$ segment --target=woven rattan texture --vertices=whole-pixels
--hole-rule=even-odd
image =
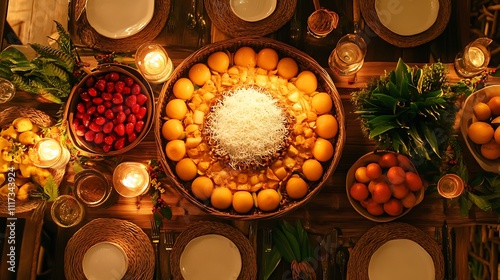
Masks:
[[[403,36],[392,32],[380,22],[375,9],[375,4],[376,0],[367,0],[365,1],[360,1],[360,7],[364,20],[373,31],[380,37],[389,43],[397,47],[406,48],[418,46],[428,42],[436,38],[443,32],[447,25],[451,14],[451,0],[439,0],[439,10],[436,22],[428,29],[421,33],[411,36]]]
[[[83,12],[77,22],[72,22],[77,35],[84,44],[94,49],[105,52],[133,52],[143,43],[154,40],[161,32],[168,18],[170,9],[170,0],[155,0],[155,5],[153,17],[146,27],[138,33],[126,38],[118,39],[112,39],[101,35],[95,31],[89,23],[86,17],[86,11]],[[86,0],[75,0],[75,15],[79,15],[85,6]]]
[[[371,257],[380,246],[389,241],[395,239],[409,239],[419,244],[422,248],[426,250],[433,259],[435,271],[435,279],[440,280],[444,279],[444,259],[440,247],[430,235],[415,227],[408,224],[395,222],[393,223],[381,224],[374,227],[367,231],[359,240],[356,244],[349,258],[347,280],[369,280],[368,273],[369,262]]]
[[[273,212],[259,212],[256,210],[247,214],[240,214],[222,210],[218,210],[205,204],[201,201],[196,199],[190,192],[190,184],[184,182],[178,179],[175,174],[175,164],[167,159],[165,151],[166,141],[162,136],[161,131],[162,121],[154,122],[155,137],[160,157],[160,161],[164,167],[171,181],[181,194],[194,204],[210,214],[224,218],[247,220],[252,220],[265,218],[278,217],[304,204],[319,192],[320,189],[338,165],[342,153],[345,140],[345,135],[346,123],[342,101],[334,84],[327,72],[312,58],[303,52],[281,42],[271,39],[263,37],[241,37],[218,42],[208,45],[200,49],[185,59],[182,63],[177,66],[168,82],[164,85],[161,91],[157,102],[155,119],[160,120],[165,119],[165,108],[172,95],[173,84],[181,77],[186,77],[189,70],[193,65],[199,62],[206,62],[209,55],[217,51],[228,51],[233,53],[239,48],[243,46],[253,47],[256,52],[263,48],[271,48],[277,51],[280,58],[285,57],[293,58],[298,64],[300,70],[308,70],[314,73],[318,80],[318,91],[328,92],[332,96],[334,110],[333,114],[339,122],[339,130],[336,138],[333,143],[335,153],[329,165],[324,167],[324,174],[321,180],[310,184],[311,191],[302,200],[296,201],[292,201],[282,200],[278,210]]]
[[[259,36],[264,36],[277,30],[287,23],[293,15],[297,4],[297,0],[278,0],[275,11],[268,17],[262,20],[255,22],[248,22],[243,20],[238,17],[231,11],[230,0],[204,0],[205,4],[206,10],[211,20],[215,27],[226,35],[232,37]]]
[[[82,263],[85,254],[88,249],[94,245],[101,242],[112,242],[122,247],[128,258],[128,268],[126,274],[123,279],[135,279],[140,280],[149,279],[153,279],[155,261],[155,257],[152,245],[148,236],[135,224],[124,220],[104,218],[99,218],[91,221],[76,232],[68,242],[65,251],[64,267],[65,275],[68,280],[75,279],[85,280],[86,278],[83,272]]]
[[[171,260],[171,269],[175,280],[183,280],[180,269],[180,259],[183,251],[187,244],[193,239],[200,236],[210,234],[218,234],[224,236],[234,242],[240,252],[242,263],[242,269],[238,278],[238,280],[252,280],[256,279],[257,270],[256,255],[248,239],[242,233],[232,226],[218,222],[211,222],[203,221],[192,224],[184,231],[180,234],[176,240],[172,251]]]
[[[29,118],[32,122],[42,127],[49,127],[54,124],[54,120],[44,112],[33,108],[23,107],[10,107],[0,112],[0,128],[8,128],[12,122],[14,120],[19,117],[25,117]],[[28,212],[32,210],[38,206],[43,201],[40,199],[34,199],[32,198],[24,202],[16,201],[15,208],[15,213],[21,213]],[[65,169],[57,169],[59,170],[50,169],[51,172],[54,178],[55,182],[59,184],[62,180],[65,173]],[[0,213],[7,213],[8,208],[8,204],[6,198],[2,197],[0,200]]]

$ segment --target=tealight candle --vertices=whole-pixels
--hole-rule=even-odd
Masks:
[[[136,162],[123,162],[116,167],[113,174],[113,185],[115,189],[121,196],[126,197],[136,197],[145,193],[149,186],[150,178],[146,166],[140,163]]]
[[[161,45],[152,43],[147,43],[140,46],[137,50],[135,56],[136,65],[141,73],[149,82],[158,84],[166,81],[170,76],[173,70],[173,63],[165,49]]]
[[[70,156],[69,150],[62,146],[59,142],[54,139],[48,138],[44,138],[37,142],[34,147],[35,153],[32,159],[34,165],[44,168],[51,168],[56,169],[60,168],[64,166],[69,162]]]

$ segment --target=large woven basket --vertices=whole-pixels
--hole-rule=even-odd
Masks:
[[[198,50],[183,61],[175,70],[170,79],[163,87],[158,100],[154,127],[157,146],[159,153],[161,162],[172,182],[179,192],[191,202],[207,212],[219,217],[226,218],[248,220],[279,217],[286,213],[299,207],[304,204],[319,192],[321,188],[337,166],[341,156],[345,140],[345,120],[344,111],[340,97],[334,84],[327,72],[312,58],[308,55],[290,46],[278,41],[272,39],[260,37],[242,37],[219,42],[208,45]],[[161,131],[162,123],[166,116],[165,111],[166,105],[173,95],[172,90],[175,81],[182,77],[186,77],[190,67],[199,62],[206,62],[208,56],[212,53],[218,51],[228,51],[233,53],[242,46],[248,46],[253,48],[257,52],[263,48],[272,48],[278,52],[279,57],[289,57],[294,59],[298,64],[300,70],[308,70],[314,73],[318,80],[318,91],[324,91],[331,95],[333,102],[333,114],[338,121],[339,125],[338,134],[333,143],[335,153],[329,164],[324,167],[324,174],[321,180],[311,184],[309,193],[303,199],[296,201],[282,201],[277,211],[269,212],[264,212],[257,210],[252,211],[247,214],[239,214],[233,211],[224,211],[218,210],[210,206],[195,198],[189,190],[190,188],[189,184],[179,180],[175,174],[175,164],[166,157],[165,149],[166,141],[162,136]]]
[[[13,120],[19,117],[25,117],[29,118],[32,122],[42,127],[48,127],[52,126],[55,122],[51,117],[44,112],[33,108],[25,107],[10,107],[0,112],[0,129],[7,128],[9,127]],[[21,213],[28,212],[36,208],[39,204],[43,203],[41,199],[30,198],[27,202],[16,201],[15,208],[15,213]],[[50,169],[56,183],[59,184],[62,180],[65,173],[65,169],[61,168],[56,170],[54,169]],[[0,196],[0,213],[7,213],[8,208],[8,204],[6,198]]]

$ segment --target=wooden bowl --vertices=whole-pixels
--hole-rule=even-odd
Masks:
[[[65,107],[64,118],[67,122],[67,128],[69,137],[74,146],[79,150],[89,155],[100,156],[113,156],[127,152],[136,146],[141,142],[152,127],[153,117],[155,115],[154,96],[151,86],[149,84],[137,70],[124,65],[110,63],[100,65],[90,74],[86,75],[78,84],[73,87]],[[77,135],[76,127],[72,123],[76,119],[77,109],[77,104],[82,101],[80,94],[87,89],[86,83],[88,79],[104,76],[112,72],[116,72],[122,77],[131,77],[133,81],[139,85],[141,89],[141,93],[147,96],[147,100],[142,106],[146,107],[146,114],[143,119],[144,123],[143,129],[137,134],[136,138],[132,140],[126,139],[124,147],[120,149],[113,149],[105,152],[102,144],[98,145],[92,142],[86,141],[85,137]],[[123,94],[124,99],[129,95]],[[112,120],[107,119],[106,122],[111,122]],[[114,103],[111,108],[116,105]],[[127,133],[124,137],[127,138]]]
[[[341,100],[333,82],[325,70],[308,55],[292,47],[278,41],[267,38],[255,37],[245,37],[218,42],[205,46],[188,57],[176,68],[168,82],[164,85],[158,99],[157,108],[154,127],[156,141],[161,163],[176,189],[191,202],[205,211],[218,217],[247,220],[278,217],[304,204],[320,191],[326,180],[334,171],[340,159],[345,140],[345,116]],[[178,178],[175,171],[176,164],[166,156],[166,145],[168,141],[162,137],[162,125],[167,120],[166,113],[166,104],[173,98],[173,84],[182,77],[188,77],[188,71],[195,64],[201,62],[206,63],[209,55],[218,51],[228,52],[234,54],[239,48],[244,46],[252,47],[257,52],[263,48],[272,48],[277,52],[280,58],[289,57],[295,60],[299,67],[299,71],[308,70],[314,73],[318,81],[318,92],[322,91],[329,94],[333,102],[332,114],[336,117],[339,126],[337,136],[331,140],[335,152],[332,158],[323,164],[323,176],[315,182],[308,182],[309,189],[305,197],[298,200],[288,199],[284,188],[284,184],[278,187],[282,199],[277,209],[273,211],[263,211],[255,207],[247,213],[241,214],[234,211],[231,207],[226,210],[219,210],[213,207],[209,201],[201,201],[194,196],[191,190],[191,181],[183,181]]]
[[[392,153],[398,155],[397,153],[389,151],[376,151],[365,154],[361,157],[352,165],[347,174],[346,179],[346,190],[349,201],[355,210],[364,217],[370,220],[377,222],[389,222],[397,219],[407,214],[412,208],[403,208],[403,212],[397,216],[391,216],[385,213],[381,215],[377,216],[371,214],[362,206],[360,202],[352,198],[349,191],[352,185],[356,182],[355,175],[356,170],[360,167],[365,166],[373,162],[378,162],[382,156],[387,153]],[[423,199],[425,190],[423,186],[419,191],[415,192],[414,193],[416,197],[416,202],[413,207],[419,204]],[[410,171],[414,172],[418,174],[417,170],[414,164],[410,162],[410,167],[405,171]]]
[[[469,138],[467,134],[468,128],[473,122],[477,121],[474,115],[473,107],[478,103],[481,102],[487,103],[492,97],[496,96],[500,96],[500,85],[492,85],[483,88],[475,92],[468,97],[465,101],[462,107],[462,113],[460,123],[460,127],[461,133],[467,146],[467,147],[481,168],[488,172],[496,173],[500,173],[500,159],[493,160],[485,158],[481,153],[481,145],[475,143]]]

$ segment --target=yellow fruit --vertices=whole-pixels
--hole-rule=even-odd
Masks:
[[[179,79],[174,83],[173,90],[173,92],[174,96],[178,98],[183,100],[187,100],[191,98],[193,94],[194,90],[194,86],[192,82],[187,78],[184,77]]]
[[[276,190],[272,189],[265,189],[260,191],[259,191],[257,195],[257,202],[258,208],[264,211],[272,211],[276,209],[279,205],[280,201],[280,196]]]
[[[211,78],[211,74],[210,70],[207,65],[206,65],[202,63],[197,63],[191,67],[188,73],[188,76],[191,81],[195,84],[201,87],[202,86]]]
[[[495,130],[494,135],[494,139],[499,145],[500,143],[500,127],[497,127]]]
[[[362,183],[366,183],[370,182],[371,178],[367,176],[367,170],[366,166],[360,166],[362,167],[358,167],[355,171],[355,177],[356,181]]]
[[[333,102],[331,98],[327,93],[323,92],[317,94],[312,97],[311,104],[316,113],[320,115],[323,114],[328,113],[332,110]]]
[[[209,57],[208,56],[207,63],[210,68],[211,69],[220,73],[224,73],[227,72],[229,65],[229,56],[224,52],[220,51],[212,53]]]
[[[476,118],[481,121],[485,121],[489,119],[491,116],[491,110],[489,106],[485,103],[484,102],[480,102],[473,106],[473,111]]]
[[[333,146],[331,142],[325,139],[321,138],[317,138],[313,148],[312,155],[313,153],[314,158],[322,162],[328,161],[333,155],[334,150]]]
[[[189,181],[195,178],[197,174],[197,167],[193,160],[190,158],[183,158],[177,163],[175,168],[177,176],[182,180],[185,181]]]
[[[251,193],[247,191],[238,191],[233,194],[232,205],[234,210],[238,213],[246,213],[248,212],[252,209],[254,205],[254,201],[253,197]]]
[[[168,118],[182,120],[188,111],[187,106],[184,100],[180,99],[173,99],[167,103],[166,108],[166,114]]]
[[[232,204],[232,193],[228,188],[222,187],[218,187],[213,190],[211,197],[211,203],[214,208],[222,210],[225,209],[229,208]]]
[[[308,180],[312,181],[316,181],[320,179],[322,177],[323,173],[323,168],[320,162],[314,159],[308,159],[303,163],[302,168],[302,172],[306,178]]]
[[[289,57],[286,57],[279,60],[277,67],[277,74],[282,77],[286,79],[290,79],[296,76],[297,76],[299,70],[298,65],[295,60]]]
[[[278,54],[274,49],[268,48],[264,48],[259,51],[257,55],[257,66],[263,69],[268,70],[273,70],[277,68],[279,58]]]
[[[323,138],[328,139],[332,138],[336,136],[338,132],[338,123],[336,119],[333,115],[329,114],[325,114],[319,116],[316,121],[316,126],[315,131],[319,136]]]
[[[486,158],[491,160],[495,160],[499,158],[500,158],[500,144],[498,144],[495,140],[491,140],[490,142],[481,145],[481,154]]]
[[[317,79],[315,75],[311,71],[305,70],[300,73],[295,81],[295,84],[298,89],[308,94],[312,93],[312,92],[316,91],[317,87]]]
[[[307,194],[308,190],[308,186],[306,182],[300,177],[296,175],[294,175],[287,181],[286,186],[286,191],[290,198],[295,199],[300,199],[304,197]]]
[[[492,139],[494,135],[494,131],[491,125],[485,122],[483,122],[477,121],[479,122],[474,122],[470,125],[468,129],[467,134],[471,140],[472,141],[477,144],[484,144],[488,143]]]
[[[235,65],[240,66],[252,68],[256,66],[257,62],[256,61],[256,54],[253,48],[249,47],[240,47],[235,53],[233,59]]]
[[[184,129],[183,125],[181,121],[177,119],[170,119],[162,125],[162,135],[165,139],[169,140],[173,140],[180,139],[181,137],[184,133]]]
[[[169,141],[166,145],[166,154],[168,158],[174,161],[180,161],[186,155],[186,151],[185,142],[182,140],[171,140],[173,141]]]
[[[211,197],[213,189],[214,189],[214,185],[213,181],[209,178],[205,176],[200,176],[196,178],[195,178],[193,182],[192,181],[191,189],[195,197],[201,200],[207,200]]]
[[[500,114],[500,96],[495,96],[490,99],[487,104],[491,110],[493,116],[499,116]]]
[[[410,191],[405,197],[401,199],[401,201],[404,207],[407,208],[412,208],[416,203],[416,197],[414,193]]]

